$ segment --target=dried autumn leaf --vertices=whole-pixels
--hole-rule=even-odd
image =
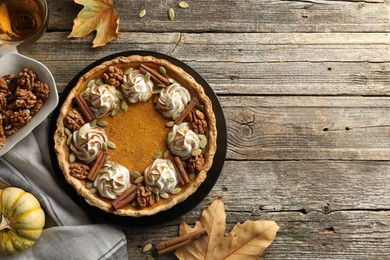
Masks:
[[[208,230],[208,235],[197,239],[190,244],[176,250],[175,254],[180,259],[258,259],[260,254],[271,244],[274,239],[279,228],[277,224],[273,221],[254,221],[246,220],[243,224],[239,223],[235,225],[231,232],[226,237],[224,234],[226,227],[226,215],[223,200],[219,199],[211,204],[208,209],[204,210],[199,221],[197,221],[194,228],[192,228],[184,222],[181,223],[179,231],[180,235],[184,235],[204,227]]]
[[[74,0],[74,2],[84,6],[74,21],[74,23],[72,31],[68,37],[84,37],[91,33],[91,32],[96,31],[96,35],[93,43],[93,47],[104,46],[108,42],[114,39],[118,38],[119,19],[119,15],[115,8],[112,0]]]

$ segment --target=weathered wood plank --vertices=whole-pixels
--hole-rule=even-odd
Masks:
[[[389,95],[390,91],[388,87],[390,79],[390,40],[388,34],[245,34],[245,38],[240,34],[188,34],[168,33],[161,34],[141,33],[128,33],[122,34],[121,39],[103,48],[91,50],[91,37],[71,40],[66,38],[66,33],[48,33],[40,40],[31,46],[20,48],[21,53],[39,60],[46,64],[55,76],[60,92],[72,78],[82,69],[94,61],[110,54],[127,50],[145,49],[170,54],[177,58],[182,60],[195,69],[208,81],[213,89],[219,94],[316,95]],[[230,43],[225,43],[228,36]]]
[[[116,1],[116,5],[121,17],[120,31],[138,31],[161,32],[179,31],[184,32],[208,32],[212,31],[225,32],[389,32],[388,25],[390,21],[389,9],[384,0],[358,1],[327,1],[323,0],[313,1],[295,1],[263,0],[241,1],[209,1],[205,0],[189,1],[190,8],[184,10],[177,7],[177,1],[157,0],[139,1],[133,0],[131,1]],[[55,0],[57,1],[49,1],[50,19],[50,30],[62,30],[70,31],[76,16],[81,7],[72,1]],[[169,21],[167,12],[172,6],[176,12],[175,21]],[[138,12],[146,7],[147,15],[142,19],[138,19]]]
[[[358,160],[388,160],[390,156],[390,142],[388,138],[390,131],[389,119],[390,108],[387,98],[347,97],[322,98],[318,97],[239,97],[219,97],[227,119],[228,131],[228,158],[240,160],[276,160],[325,159]],[[376,101],[383,102],[381,107],[376,107]]]

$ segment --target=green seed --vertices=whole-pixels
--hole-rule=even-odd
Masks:
[[[139,204],[138,203],[135,199],[134,202],[133,200],[131,204],[134,208],[135,207]]]
[[[76,155],[73,153],[71,153],[69,157],[69,162],[71,163],[75,162],[76,158]]]
[[[202,138],[200,141],[200,148],[202,148],[202,149],[206,147],[207,143],[207,138]]]
[[[93,127],[97,125],[97,119],[93,119],[90,123],[90,126]]]
[[[108,109],[107,107],[99,107],[98,109],[99,113],[103,114],[107,113]]]
[[[195,178],[195,174],[193,173],[191,173],[188,175],[190,180],[193,180]]]
[[[115,170],[119,168],[118,164],[114,163],[115,164],[112,164],[111,168]]]
[[[152,187],[152,189],[151,189],[154,194],[157,195],[159,194],[159,189],[156,187]]]
[[[197,107],[200,103],[199,100],[195,97],[192,97],[192,100],[196,103]]]
[[[97,191],[97,189],[95,188],[91,188],[90,191],[91,194],[95,194]]]
[[[89,95],[89,91],[87,90],[86,90],[82,92],[81,95],[81,96],[85,98]]]
[[[160,192],[160,197],[164,199],[168,199],[169,198],[169,194],[164,192],[162,192],[161,194]]]
[[[171,192],[171,194],[175,195],[181,192],[181,188],[178,187],[178,188],[173,189]]]
[[[115,116],[119,111],[120,107],[118,106],[116,106],[111,113],[111,116]]]
[[[154,105],[155,104],[158,102],[159,96],[157,95],[155,95],[153,101]]]
[[[151,95],[147,92],[144,92],[141,97],[142,101],[146,102],[149,98],[150,96]]]
[[[113,142],[109,141],[107,143],[108,148],[112,149],[116,149],[116,146]]]
[[[168,160],[167,163],[170,169],[171,168],[173,171],[175,168],[171,160]]]
[[[166,126],[169,127],[173,127],[175,123],[174,121],[170,121],[166,123]]]
[[[195,149],[194,151],[193,149],[192,156],[197,156],[201,154],[202,152],[202,150],[200,149]]]
[[[166,150],[163,155],[163,159],[164,157],[165,159],[169,157],[170,154],[169,150]]]
[[[67,128],[65,128],[64,131],[67,136],[73,135],[72,134],[72,132]]]
[[[153,157],[155,159],[160,159],[161,158],[163,153],[160,151],[159,151],[155,153]]]
[[[127,75],[131,74],[133,70],[133,68],[131,67],[127,69],[124,74]]]
[[[142,176],[138,171],[132,171],[130,174],[131,176],[134,180],[137,179]]]
[[[157,95],[155,94],[159,94],[164,90],[162,88],[156,88],[158,89],[153,89],[152,94]]]
[[[138,177],[134,182],[134,184],[139,184],[143,182],[144,181],[144,177],[142,176],[140,177]]]
[[[173,142],[175,138],[175,136],[173,132],[169,132],[168,135],[168,142]]]
[[[70,136],[69,135],[67,139],[67,143],[68,147],[72,142],[73,140],[73,136],[71,135]]]
[[[88,88],[92,87],[93,84],[95,84],[95,80],[90,80],[87,85],[87,89]]]
[[[183,1],[182,1],[180,2],[179,2],[178,6],[181,8],[185,9],[189,7],[189,4],[187,2]]]
[[[151,73],[147,72],[144,77],[145,84],[146,82],[147,84],[150,80],[150,74]]]
[[[107,121],[101,120],[97,120],[96,124],[101,127],[107,127],[109,125]]]
[[[146,260],[154,260],[154,257],[150,255],[147,255]]]
[[[178,82],[176,80],[172,78],[168,78],[168,81],[173,84],[176,83]]]
[[[111,86],[108,86],[109,91],[113,94],[115,95],[117,91],[115,87],[110,85]]]
[[[166,71],[165,67],[161,66],[159,66],[159,70],[160,74],[165,75],[166,75]]]
[[[124,98],[123,95],[120,91],[116,91],[116,96],[121,100],[125,99]]]
[[[150,244],[146,244],[143,249],[143,252],[147,252],[151,250],[153,246],[153,245],[149,243]]]
[[[79,136],[81,135],[83,135],[90,129],[90,125],[87,124],[83,125],[79,130],[79,134],[78,132]]]
[[[123,100],[121,103],[121,108],[123,112],[126,112],[128,108],[128,106],[126,102],[126,101]]]
[[[168,12],[169,19],[172,21],[173,19],[174,21],[175,13],[173,8],[172,8],[170,8]]]
[[[99,80],[96,80],[95,84],[99,86],[105,84],[102,79],[97,79]]]
[[[204,111],[204,105],[200,104],[197,106],[197,109],[202,111],[203,109]]]
[[[143,9],[139,12],[138,16],[139,18],[143,18],[146,14],[146,11],[147,10]]]
[[[107,144],[108,143],[104,142],[102,144],[102,149],[104,152],[107,151]]]
[[[169,177],[167,180],[172,183],[176,181],[175,180],[173,177]]]
[[[155,202],[157,202],[161,199],[160,198],[159,194],[155,194]]]
[[[87,181],[85,186],[88,190],[89,189],[93,187],[93,182],[91,181]]]

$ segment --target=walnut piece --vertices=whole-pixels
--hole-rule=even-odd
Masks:
[[[39,98],[32,109],[31,107],[31,116],[35,115],[42,107],[43,105],[43,101],[40,99]]]
[[[1,115],[4,111],[5,112],[7,105],[7,99],[5,95],[5,94],[0,92],[0,113]]]
[[[102,78],[105,83],[115,87],[119,87],[123,82],[123,80],[124,72],[120,69],[114,66],[109,66],[107,70],[104,73],[102,77]]]
[[[24,89],[20,88],[17,88],[14,95],[14,102],[8,105],[7,108],[8,109],[16,110],[17,109],[22,109],[26,108],[28,109],[33,108],[37,100],[36,96],[29,90]]]
[[[69,111],[66,116],[64,120],[64,126],[70,130],[74,131],[78,130],[86,123],[84,118],[83,117],[77,110],[73,109],[74,110]]]
[[[6,137],[5,132],[3,125],[3,117],[1,113],[0,114],[0,148],[1,148],[5,145],[6,141]]]
[[[31,70],[27,69],[23,69],[22,71],[19,71],[17,77],[18,77],[17,84],[20,87],[28,90],[32,90],[34,83],[37,77],[35,73]]]
[[[139,186],[137,190],[137,201],[140,206],[144,207],[148,206],[152,206],[155,202],[154,195],[146,186]]]
[[[5,79],[0,77],[0,93],[1,93],[5,96],[9,96],[10,94],[9,88],[7,83]]]
[[[204,163],[204,159],[202,155],[197,155],[199,156],[192,157],[187,161],[187,165],[189,172],[194,173],[196,169],[198,172],[202,170]]]
[[[187,121],[189,122],[190,129],[196,133],[197,134],[206,134],[207,130],[207,122],[203,113],[199,110],[194,110],[189,113],[187,117]]]
[[[13,134],[21,127],[25,125],[29,122],[31,121],[32,117],[29,109],[22,109],[17,111],[7,110],[4,114],[5,118],[4,119],[5,130],[6,136],[9,136]]]
[[[72,163],[69,167],[71,176],[75,177],[76,178],[81,180],[86,179],[89,172],[90,168],[88,165],[80,163]]]
[[[43,100],[43,101],[47,99],[50,93],[50,89],[47,83],[42,82],[38,80],[34,82],[33,88],[33,92],[37,97],[39,99]]]

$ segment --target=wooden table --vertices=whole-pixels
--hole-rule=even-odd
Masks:
[[[166,0],[115,0],[121,17],[119,40],[97,49],[91,49],[92,36],[81,39],[67,39],[76,16],[81,7],[70,0],[49,0],[50,22],[48,31],[36,44],[18,49],[21,53],[42,61],[54,73],[60,93],[74,75],[95,60],[116,52],[131,50],[150,50],[168,54],[185,62],[199,72],[209,83],[219,97],[228,125],[228,145],[227,160],[217,183],[205,200],[182,218],[193,224],[209,204],[220,196],[224,196],[229,228],[239,221],[261,219],[275,220],[281,227],[274,242],[265,252],[264,259],[390,259],[390,35],[390,9],[385,0],[306,1],[292,0],[213,0],[188,0],[190,7],[184,10],[176,6],[178,1]],[[147,242],[155,243],[177,235],[180,219],[174,219],[165,225],[147,228],[124,228],[128,241],[130,259],[144,259],[141,249]],[[169,21],[166,10],[173,6],[177,14],[174,21]],[[148,14],[142,19],[138,18],[138,12],[145,7]],[[174,259],[174,255],[167,255],[158,259]]]

